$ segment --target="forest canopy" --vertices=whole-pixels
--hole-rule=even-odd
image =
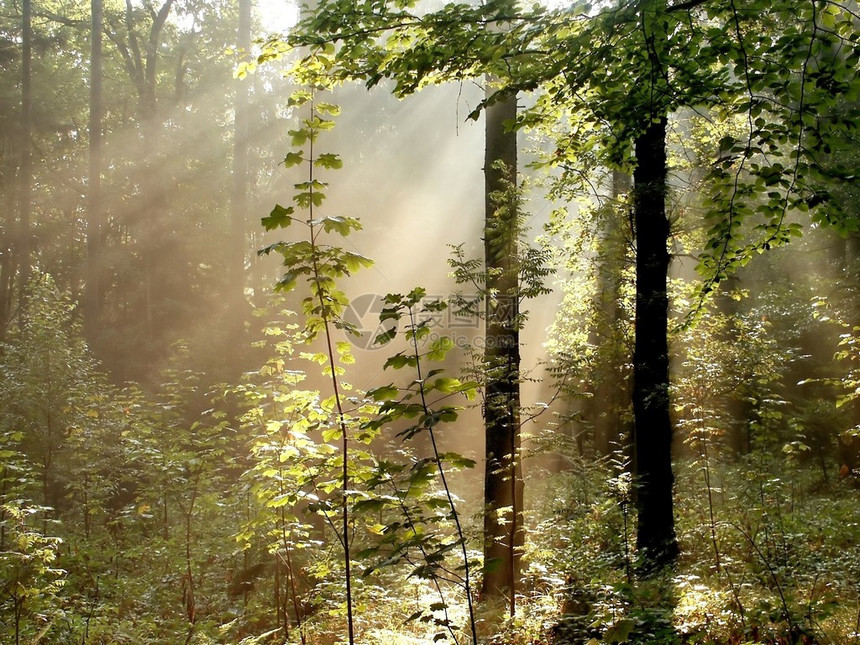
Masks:
[[[635,0],[565,1],[321,0],[297,6],[245,0],[3,1],[0,16],[0,567],[0,642],[20,644],[385,644],[860,643],[860,138],[860,8],[854,0]]]

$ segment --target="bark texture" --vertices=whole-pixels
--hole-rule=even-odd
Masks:
[[[519,573],[519,552],[523,544],[522,513],[522,474],[519,459],[520,446],[519,345],[518,214],[512,189],[516,184],[517,152],[516,131],[506,131],[504,124],[516,118],[516,97],[512,96],[488,107],[486,111],[485,201],[486,333],[485,366],[486,371],[485,428],[485,491],[484,546],[485,568],[481,597],[509,597],[513,608],[514,591]]]
[[[102,84],[103,68],[103,9],[102,0],[91,0],[91,36],[89,132],[88,187],[87,251],[87,280],[84,298],[84,308],[85,330],[90,347],[94,347],[98,341],[101,298],[101,254],[103,222],[101,188],[101,174],[103,153],[102,144],[103,100]]]
[[[672,429],[669,406],[668,306],[667,275],[670,259],[668,248],[670,227],[665,208],[667,171],[665,146],[666,122],[665,117],[651,123],[635,141],[636,169],[634,173],[634,209],[636,248],[636,305],[633,397],[635,470],[638,482],[637,497],[638,526],[637,543],[645,571],[657,570],[674,562],[678,553],[673,511],[673,491],[674,479],[671,460]]]

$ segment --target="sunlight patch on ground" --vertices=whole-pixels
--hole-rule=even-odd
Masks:
[[[392,630],[384,629],[372,630],[366,635],[370,643],[376,643],[388,645],[434,645],[439,642],[431,637],[421,638],[402,634]]]

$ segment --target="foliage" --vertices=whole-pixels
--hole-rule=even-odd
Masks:
[[[237,74],[256,73],[252,94],[267,127],[251,138],[262,151],[278,144],[283,117],[292,118],[284,165],[309,171],[296,185],[292,205],[274,207],[263,226],[285,237],[266,249],[285,266],[278,290],[302,289],[299,323],[285,312],[256,347],[259,366],[240,381],[212,387],[223,372],[221,274],[212,254],[227,238],[225,190],[230,152],[230,59],[221,54],[232,41],[235,6],[219,2],[107,7],[105,225],[103,333],[96,348],[112,372],[103,376],[78,326],[84,244],[88,15],[86,5],[41,3],[35,21],[34,149],[39,153],[33,196],[34,281],[21,291],[16,218],[20,152],[30,145],[19,137],[20,7],[6,2],[0,22],[0,199],[0,369],[0,640],[38,643],[323,643],[343,640],[347,599],[361,642],[616,643],[857,642],[857,488],[848,459],[857,436],[858,334],[856,315],[856,202],[857,32],[853,7],[826,1],[571,3],[560,6],[327,0],[289,40],[303,49],[294,78],[304,87],[284,110],[261,97],[271,72],[250,57]],[[387,297],[382,343],[402,342],[385,363],[398,376],[365,394],[350,387],[343,378],[352,361],[343,280],[370,261],[330,240],[357,231],[357,219],[327,215],[327,172],[342,167],[340,156],[317,149],[340,107],[319,99],[320,88],[351,78],[390,85],[400,97],[433,83],[486,75],[499,79],[490,103],[515,93],[525,96],[518,126],[545,131],[546,151],[535,163],[560,177],[550,194],[579,208],[553,219],[540,249],[519,246],[524,298],[542,293],[549,254],[561,269],[566,290],[551,347],[570,393],[587,399],[566,409],[581,434],[608,413],[624,424],[626,405],[604,395],[603,383],[626,387],[631,326],[626,191],[606,193],[610,170],[630,170],[631,141],[657,112],[671,113],[673,253],[698,261],[715,302],[699,307],[690,286],[677,288],[674,309],[679,320],[696,308],[698,325],[678,328],[673,347],[678,370],[673,392],[679,434],[677,508],[682,556],[675,571],[647,582],[633,577],[633,485],[622,453],[596,459],[553,428],[540,428],[559,468],[528,458],[526,579],[515,618],[499,623],[492,607],[470,602],[478,564],[470,523],[447,479],[472,460],[440,449],[438,430],[469,431],[458,406],[480,383],[438,369],[451,343],[425,343],[438,304],[424,305],[422,290]],[[804,225],[804,243],[844,249],[838,271],[826,260],[808,269],[793,253],[757,255],[796,236]],[[484,273],[461,250],[455,252],[455,272],[480,290]],[[209,322],[183,346],[173,344],[188,321]],[[260,60],[289,55],[287,44],[269,41]],[[736,271],[744,297],[715,289]],[[267,270],[254,264],[257,305]],[[160,31],[152,31],[160,9],[170,14]],[[114,386],[133,374],[145,382]]]
[[[258,551],[270,554],[277,572],[282,571],[285,584],[277,600],[277,614],[282,617],[282,633],[289,634],[289,621],[293,620],[301,634],[305,633],[307,616],[323,610],[339,612],[342,590],[337,587],[344,570],[328,563],[331,539],[339,537],[337,526],[337,496],[342,460],[337,448],[338,428],[331,398],[323,398],[318,390],[302,389],[305,373],[290,367],[295,344],[306,340],[293,327],[272,325],[266,330],[278,353],[236,392],[246,401],[247,410],[242,417],[243,434],[250,438],[251,464],[245,475],[249,500],[249,514],[237,539],[247,561],[232,593],[247,599],[255,586],[255,578],[246,573],[254,567],[262,570],[267,561]],[[366,468],[356,451],[352,451],[350,467],[353,474]],[[323,589],[336,592],[335,596],[320,593]]]
[[[550,552],[561,558],[543,574],[547,590],[535,595],[542,602],[547,591],[554,590],[561,617],[551,633],[543,632],[538,642],[567,643],[615,643],[850,642],[856,613],[856,592],[851,583],[857,559],[844,551],[844,542],[856,529],[845,525],[845,512],[855,520],[856,491],[846,496],[844,489],[823,495],[808,493],[814,486],[814,475],[804,468],[786,474],[777,462],[754,459],[730,466],[716,459],[714,467],[715,509],[722,553],[722,568],[715,566],[707,532],[708,496],[699,483],[701,468],[696,462],[681,461],[678,471],[680,488],[696,493],[683,497],[679,506],[679,537],[685,552],[674,575],[661,579],[629,583],[625,578],[617,525],[613,530],[608,511],[619,521],[618,508],[612,509],[596,486],[602,473],[582,465],[558,479],[558,507],[582,510],[530,528],[533,536],[543,546],[542,563]],[[563,546],[570,539],[578,548]],[[517,642],[515,632],[507,642]],[[559,495],[564,489],[571,498]],[[825,512],[815,510],[824,504]]]
[[[294,207],[276,206],[262,224],[268,229],[286,228],[297,222],[308,227],[308,240],[270,244],[263,252],[280,254],[287,271],[276,287],[284,292],[293,288],[299,278],[306,277],[311,293],[301,301],[304,321],[298,342],[322,341],[326,351],[303,356],[322,365],[330,380],[332,395],[320,403],[318,392],[295,389],[305,375],[287,371],[290,390],[279,398],[284,418],[266,424],[266,440],[255,443],[258,464],[252,471],[254,478],[276,482],[276,487],[255,485],[257,497],[268,509],[280,509],[275,525],[276,546],[270,548],[283,560],[291,581],[293,610],[300,631],[302,619],[293,576],[293,550],[308,548],[309,529],[284,508],[308,504],[308,509],[321,515],[333,531],[344,552],[344,575],[349,640],[354,639],[350,541],[357,538],[353,516],[374,515],[377,521],[367,526],[368,533],[380,536],[380,542],[360,551],[356,557],[381,559],[365,570],[365,578],[384,565],[410,561],[416,550],[423,560],[408,575],[433,583],[440,600],[413,613],[410,619],[436,624],[439,638],[457,638],[442,585],[460,586],[469,607],[471,631],[475,639],[470,561],[462,528],[445,475],[445,461],[461,467],[469,461],[452,454],[439,454],[434,432],[435,425],[457,419],[454,406],[431,408],[428,397],[435,392],[444,398],[458,392],[473,395],[475,384],[439,376],[441,370],[431,370],[426,377],[421,374],[423,361],[441,361],[453,345],[449,339],[438,339],[422,354],[417,346],[431,332],[424,312],[414,311],[425,292],[417,288],[407,296],[387,295],[380,322],[395,326],[376,340],[387,343],[395,337],[396,323],[408,312],[406,338],[413,346],[389,358],[384,367],[413,367],[419,376],[402,394],[394,384],[375,389],[367,395],[380,404],[377,412],[356,397],[345,398],[350,388],[340,378],[344,369],[335,363],[352,363],[347,341],[333,342],[332,328],[358,333],[342,316],[348,300],[335,283],[370,261],[340,247],[321,244],[319,235],[331,232],[344,236],[359,227],[358,220],[342,217],[315,218],[315,211],[323,205],[325,184],[316,179],[315,168],[337,169],[341,165],[336,155],[314,152],[318,135],[332,127],[327,117],[338,113],[337,106],[315,101],[316,92],[300,91],[293,96],[294,105],[306,104],[311,111],[302,128],[292,132],[294,147],[304,147],[287,155],[285,165],[307,163],[308,179],[295,185],[294,203],[310,215],[304,223],[294,217]],[[426,431],[433,447],[433,458],[413,459],[409,466],[374,457],[367,451],[350,449],[350,442],[370,443],[386,425],[415,417],[417,422],[400,433],[408,440]],[[326,67],[326,57],[304,60],[302,74],[315,74]],[[440,515],[440,497],[430,488],[438,473],[447,511]],[[338,509],[329,499],[340,485],[340,529],[334,524]],[[446,561],[454,549],[462,551],[461,563],[453,568]],[[446,537],[444,527],[450,522],[456,527],[454,538]],[[321,431],[322,444],[308,437],[309,431]],[[339,455],[327,442],[340,438]],[[292,353],[290,341],[280,344],[281,352]],[[377,415],[363,422],[360,415],[372,411]],[[345,403],[355,406],[355,412],[346,412]],[[442,305],[427,305],[436,312]]]
[[[227,322],[200,334],[195,328],[203,309],[220,319],[228,318],[219,295],[227,281],[212,259],[212,249],[222,246],[229,235],[227,208],[230,174],[231,138],[234,58],[224,53],[235,41],[236,3],[231,0],[206,3],[168,1],[155,6],[105,2],[103,81],[103,146],[99,320],[99,337],[87,336],[92,351],[119,383],[132,378],[154,386],[176,340],[183,339],[191,347],[196,369],[205,369],[214,383],[234,369],[231,352],[205,351]],[[34,7],[33,69],[32,73],[34,177],[30,202],[32,263],[77,297],[85,290],[89,252],[85,240],[89,210],[88,126],[90,89],[90,2],[46,2]],[[0,27],[3,79],[0,104],[3,148],[0,175],[0,198],[4,207],[0,223],[0,315],[4,332],[15,324],[24,285],[20,285],[19,164],[25,144],[20,123],[21,3],[4,2]],[[285,139],[279,130],[285,116],[275,99],[257,86],[251,90],[251,113],[258,118],[248,136],[258,155],[251,156],[252,193],[267,194],[268,159]],[[168,10],[161,32],[152,32],[153,22],[162,6]],[[273,68],[257,75],[266,84],[279,73]],[[143,106],[150,90],[156,114],[150,115]],[[269,277],[260,269],[254,288]],[[159,280],[140,279],[151,277],[157,265]],[[242,244],[250,257],[250,240]]]
[[[4,503],[0,509],[0,534],[4,538],[0,544],[0,577],[3,581],[0,591],[0,612],[5,638],[17,644],[25,640],[37,641],[50,631],[56,621],[63,618],[63,612],[58,600],[64,582],[65,572],[56,566],[56,558],[62,539],[42,534],[33,524],[46,509],[25,506],[16,500]]]
[[[444,361],[446,355],[453,347],[451,340],[443,336],[432,341],[424,352],[420,351],[419,344],[425,344],[431,332],[432,314],[446,308],[445,302],[430,302],[418,307],[427,294],[423,288],[417,288],[406,295],[390,294],[385,297],[385,305],[379,321],[393,326],[378,336],[377,341],[385,345],[395,338],[400,320],[407,318],[403,333],[407,348],[388,358],[384,367],[415,369],[416,378],[404,388],[389,384],[370,390],[367,394],[380,403],[377,418],[365,423],[366,427],[379,428],[391,423],[406,422],[398,435],[408,440],[428,435],[433,457],[412,460],[409,465],[380,461],[374,477],[369,483],[371,491],[381,489],[384,493],[367,501],[369,506],[379,510],[392,510],[401,517],[379,528],[383,538],[380,544],[368,549],[365,554],[383,558],[381,564],[410,563],[420,554],[419,564],[412,566],[410,576],[431,581],[440,595],[439,601],[413,614],[410,618],[432,623],[448,631],[456,643],[455,627],[449,616],[449,605],[441,585],[452,583],[461,589],[466,599],[469,628],[473,642],[478,642],[472,596],[474,563],[468,554],[465,534],[446,475],[446,470],[475,466],[474,462],[455,453],[440,453],[436,434],[438,425],[457,421],[457,406],[440,403],[457,394],[473,399],[478,383],[442,376],[444,369],[427,369],[427,363]],[[449,562],[455,549],[460,551],[459,563]],[[446,536],[450,523],[454,528],[453,535]],[[441,640],[447,636],[441,630],[437,635]]]
[[[780,436],[787,438],[780,430],[784,423],[785,402],[780,394],[779,385],[796,352],[790,347],[780,347],[770,333],[771,325],[754,310],[730,315],[710,307],[702,312],[694,329],[683,329],[675,341],[683,350],[673,388],[673,399],[681,437],[697,455],[709,443],[721,454],[733,451],[739,454],[749,453],[755,445],[772,446]],[[679,297],[674,300],[681,311],[687,311],[691,304],[689,299]],[[742,300],[746,294],[735,292],[724,296],[734,302]]]
[[[818,151],[827,152],[852,131],[851,106],[856,105],[857,37],[850,10],[834,3],[764,1],[742,7],[705,3],[632,3],[593,11],[590,3],[572,3],[555,10],[509,2],[475,6],[453,3],[421,13],[410,3],[370,0],[358,3],[323,2],[290,43],[321,47],[339,43],[329,74],[335,78],[363,78],[372,86],[384,78],[395,79],[394,93],[403,97],[427,84],[491,74],[503,82],[489,103],[518,91],[537,92],[537,102],[518,119],[523,126],[557,122],[564,113],[569,127],[560,134],[553,164],[569,163],[572,180],[587,177],[575,163],[596,153],[616,168],[625,166],[631,154],[631,142],[655,114],[673,113],[684,107],[710,111],[714,119],[744,119],[744,132],[724,135],[708,156],[707,216],[711,223],[700,267],[706,277],[706,292],[759,251],[788,241],[800,228],[786,217],[790,211],[825,205],[815,217],[849,230],[856,224],[821,187],[851,171],[836,164],[823,164]],[[285,43],[271,40],[259,60],[282,56]],[[629,79],[648,80],[630,88]]]
[[[553,213],[540,239],[542,244],[553,250],[552,261],[560,278],[557,285],[562,294],[558,315],[548,330],[548,337],[544,345],[550,357],[553,377],[559,382],[567,400],[567,409],[560,413],[558,425],[575,438],[582,452],[588,445],[604,455],[620,446],[608,444],[620,438],[626,419],[631,416],[630,401],[623,398],[625,383],[629,391],[632,355],[633,279],[628,254],[627,231],[616,225],[628,207],[626,194],[606,195],[597,193],[592,200],[580,198],[575,202],[575,215],[560,209]],[[614,437],[601,438],[599,428],[607,423],[612,424]],[[607,390],[614,397],[606,401]],[[564,189],[564,181],[555,189]]]
[[[0,359],[5,377],[3,391],[0,395],[3,434],[14,444],[15,450],[27,456],[33,478],[27,482],[31,487],[38,484],[41,504],[55,508],[59,501],[64,478],[71,474],[58,467],[66,452],[69,437],[75,435],[75,429],[86,427],[90,421],[87,415],[88,400],[98,391],[94,363],[87,354],[77,326],[71,316],[74,304],[70,296],[57,288],[51,275],[33,277],[26,299],[28,314],[21,327],[0,350]]]

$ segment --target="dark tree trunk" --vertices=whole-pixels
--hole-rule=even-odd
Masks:
[[[846,291],[848,300],[847,309],[849,318],[848,322],[855,328],[860,326],[860,233],[853,232],[848,234],[845,244],[844,261],[844,273],[848,288]],[[857,472],[860,468],[860,437],[842,434],[837,441],[838,459],[841,472]],[[850,417],[849,422],[853,428],[860,425],[860,397],[849,404]]]
[[[91,0],[91,47],[88,185],[87,254],[87,279],[84,300],[84,315],[86,336],[92,348],[98,341],[101,300],[101,251],[103,222],[101,193],[102,145],[103,100],[102,93],[102,69],[103,55],[102,51],[103,11],[102,0]]]
[[[32,0],[22,0],[22,49],[20,138],[21,144],[21,155],[19,169],[18,211],[19,217],[19,244],[18,253],[20,270],[19,275],[19,299],[20,315],[24,314],[26,295],[26,287],[30,279],[32,250],[31,237],[32,160]]]
[[[633,392],[635,471],[638,479],[637,498],[638,523],[637,544],[646,572],[656,570],[674,562],[678,553],[673,514],[673,476],[671,458],[672,430],[669,407],[668,306],[667,275],[670,259],[668,248],[670,228],[665,209],[666,187],[666,156],[665,145],[666,117],[650,124],[635,142],[636,168],[634,175],[634,208],[636,251],[636,307]]]
[[[516,97],[512,96],[490,106],[486,109],[485,202],[486,332],[485,365],[486,372],[485,409],[485,486],[484,547],[485,569],[482,588],[482,597],[510,597],[512,613],[514,593],[519,573],[519,552],[523,544],[522,515],[522,499],[523,489],[520,457],[519,336],[518,229],[516,199],[517,144],[515,131],[506,131],[504,124],[516,118]]]

